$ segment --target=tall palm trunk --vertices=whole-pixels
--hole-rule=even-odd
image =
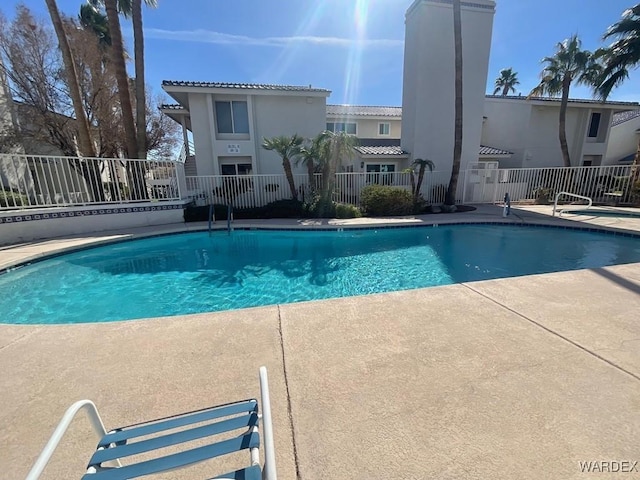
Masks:
[[[146,141],[146,106],[145,83],[144,48],[143,22],[142,19],[142,0],[132,0],[132,19],[134,42],[135,83],[136,113],[137,158],[143,159],[147,156]]]
[[[315,170],[313,161],[309,158],[306,162],[307,172],[308,174],[309,190],[312,194],[316,189],[315,182]]]
[[[417,201],[419,197],[423,181],[426,168],[426,163],[420,163],[419,168],[417,182],[414,189],[414,200]],[[413,174],[412,176],[412,181],[413,179]]]
[[[454,205],[457,190],[461,159],[463,134],[463,70],[461,20],[461,0],[453,0],[453,13],[455,64],[455,84],[454,82],[455,102],[454,145],[452,170],[445,200],[445,204],[450,205]]]
[[[123,42],[117,7],[117,0],[106,0],[104,1],[112,42],[112,46],[111,50],[115,75],[118,88],[118,94],[121,106],[122,119],[124,128],[127,153],[127,158],[136,158],[138,153],[138,149],[136,137],[136,129],[134,124],[132,107],[128,79],[125,62]]]
[[[62,55],[65,68],[65,72],[69,85],[70,94],[76,119],[77,128],[80,153],[85,156],[95,157],[95,150],[90,136],[88,120],[83,105],[81,92],[76,67],[58,8],[55,0],[45,0],[49,11]]]
[[[559,140],[564,163],[564,167],[571,167],[571,162],[568,147],[566,133],[566,115],[571,79],[570,75],[566,75],[563,79],[562,88],[562,93],[559,117]]]
[[[503,87],[502,96],[507,96],[510,90],[510,86],[511,85],[507,84]]]
[[[283,169],[285,173],[286,178],[289,185],[292,197],[293,200],[297,200],[298,196],[293,175],[291,164],[289,159],[287,156],[283,156]]]

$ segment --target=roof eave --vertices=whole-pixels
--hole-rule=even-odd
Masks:
[[[479,154],[479,158],[509,158],[513,156],[513,154]]]
[[[207,93],[225,95],[242,94],[272,96],[293,96],[316,97],[322,97],[327,98],[331,93],[331,91],[305,90],[288,90],[268,89],[254,88],[232,87],[191,86],[162,85],[163,90],[176,99],[173,93]]]

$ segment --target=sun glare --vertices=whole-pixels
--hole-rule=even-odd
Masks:
[[[354,104],[357,100],[357,96],[360,86],[360,78],[362,62],[362,55],[366,38],[368,17],[370,0],[356,0],[355,4],[353,17],[356,36],[350,48],[346,66],[344,96],[342,103],[349,104]]]

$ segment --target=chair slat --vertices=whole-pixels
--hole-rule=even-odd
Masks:
[[[161,421],[139,424],[139,426],[127,427],[105,435],[99,442],[98,447],[105,447],[112,443],[122,442],[133,438],[153,434],[165,430],[182,427],[188,425],[236,414],[247,412],[257,412],[257,400],[249,400],[247,401],[239,402],[197,412],[168,418]]]
[[[261,470],[259,466],[255,465],[245,469],[239,470],[222,475],[218,476],[210,480],[222,479],[245,480],[262,480],[262,474]]]
[[[258,422],[258,415],[253,413],[211,424],[206,425],[153,438],[132,443],[108,448],[96,451],[89,462],[89,466],[97,466],[109,460],[121,459],[126,457],[159,449],[169,446],[176,445],[198,439],[242,428],[256,425]]]
[[[250,432],[245,435],[227,440],[218,443],[197,448],[159,458],[117,468],[109,469],[83,475],[82,480],[125,480],[162,472],[198,463],[209,459],[245,449],[259,447],[259,436],[257,432]]]

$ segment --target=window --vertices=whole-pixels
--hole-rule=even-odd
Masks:
[[[250,175],[252,171],[252,164],[237,163],[239,164],[224,164],[220,166],[222,175]]]
[[[395,164],[366,164],[367,182],[369,183],[385,185],[391,185],[393,182],[393,174],[395,171]]]
[[[595,113],[592,113],[588,132],[588,137],[590,138],[594,138],[598,136],[598,132],[601,119],[601,113],[597,112],[593,112]]]
[[[346,122],[348,123],[342,122],[328,122],[326,125],[326,130],[334,132],[344,132],[348,134],[355,135],[357,131],[357,127],[356,123]]]
[[[379,123],[379,129],[378,134],[381,136],[386,136],[390,135],[390,123]]]
[[[249,125],[247,103],[246,101],[215,101],[215,108],[218,133],[229,134],[249,134]]]

